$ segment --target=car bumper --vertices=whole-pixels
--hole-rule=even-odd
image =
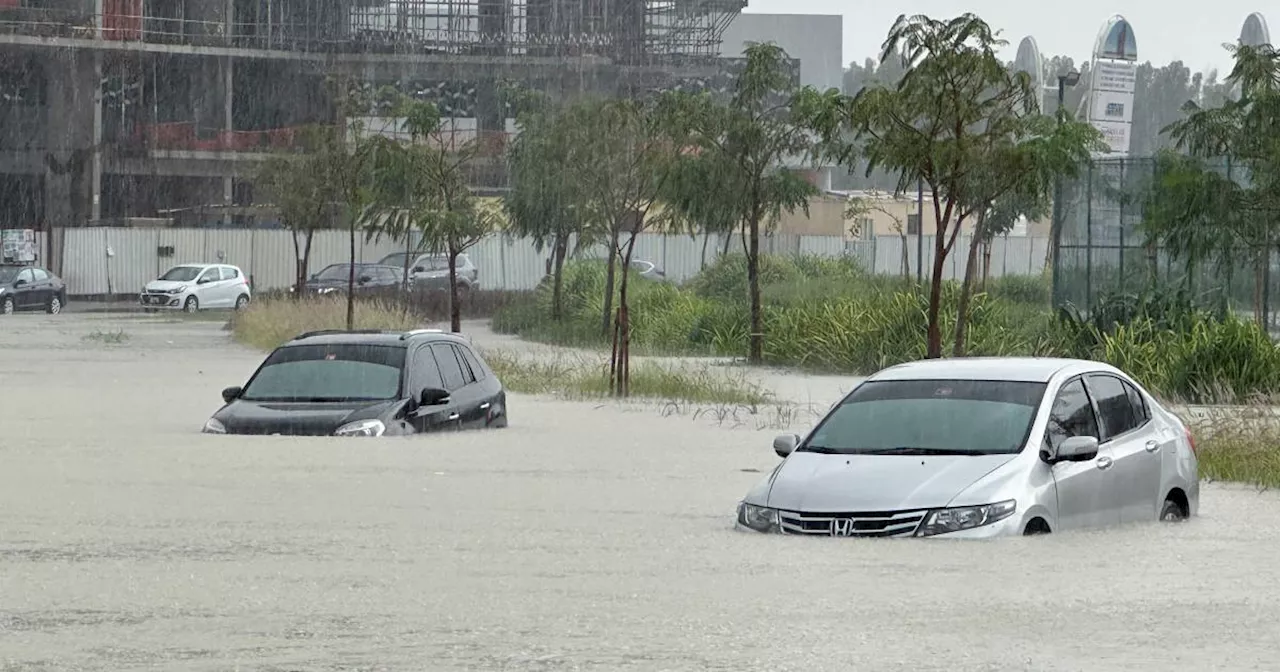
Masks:
[[[144,307],[155,309],[180,309],[183,307],[181,295],[156,294],[142,294],[139,298],[139,304]]]
[[[854,536],[841,538],[870,540],[879,539],[891,540],[896,539],[946,539],[969,540],[988,539],[1021,535],[1025,526],[1023,521],[1015,515],[992,524],[966,530],[924,537],[918,537],[913,534],[904,534],[884,537],[864,536]],[[806,537],[823,537],[828,535],[814,534],[798,534],[780,531],[763,533],[743,525],[735,519],[734,528],[738,532],[757,534],[778,534],[787,536]]]

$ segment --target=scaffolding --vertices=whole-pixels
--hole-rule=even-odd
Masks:
[[[745,6],[746,0],[232,0],[231,4],[209,0],[107,0],[101,14],[94,14],[91,2],[66,2],[60,6],[0,7],[0,32],[54,37],[317,52],[480,55],[510,57],[533,56],[601,56],[622,63],[645,63],[718,56],[722,33]]]
[[[351,8],[350,29],[353,43],[377,50],[516,56],[602,56],[629,63],[684,57],[716,57],[723,32],[745,4],[743,0],[385,0],[359,4]]]

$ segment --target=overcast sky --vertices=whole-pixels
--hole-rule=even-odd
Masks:
[[[1267,15],[1268,4],[1253,0],[1217,0],[1211,3],[1180,2],[1176,0],[1075,0],[1054,5],[1027,0],[911,0],[856,2],[845,0],[748,0],[747,12],[824,14],[843,15],[844,63],[876,55],[889,27],[899,14],[924,14],[938,18],[951,17],[969,10],[979,15],[1010,43],[1003,57],[1012,62],[1018,42],[1027,35],[1033,35],[1045,57],[1064,53],[1079,62],[1088,59],[1099,29],[1110,16],[1120,13],[1132,23],[1141,62],[1149,60],[1160,66],[1179,59],[1194,71],[1218,68],[1223,77],[1230,69],[1230,57],[1221,44],[1236,41],[1247,14],[1257,10]],[[1276,17],[1267,16],[1269,21],[1280,20],[1280,11],[1275,11]]]

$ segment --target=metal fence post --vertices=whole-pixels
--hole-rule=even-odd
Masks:
[[[1086,283],[1084,302],[1086,311],[1091,311],[1092,305],[1092,278],[1093,242],[1092,238],[1093,174],[1093,162],[1091,159],[1087,171],[1086,198],[1086,271],[1085,275]]]

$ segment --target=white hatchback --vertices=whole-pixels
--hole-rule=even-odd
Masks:
[[[205,309],[225,308],[242,309],[251,301],[251,292],[247,278],[239,267],[222,264],[185,264],[172,267],[158,278],[146,284],[140,294],[140,304],[146,309],[176,309],[192,312]]]

